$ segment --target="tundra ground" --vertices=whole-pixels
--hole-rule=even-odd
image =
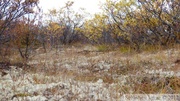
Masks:
[[[95,46],[88,45],[79,47],[76,46],[62,47],[56,51],[55,49],[47,51],[47,53],[42,53],[41,49],[37,50],[28,62],[28,66],[24,66],[20,68],[17,66],[10,66],[10,69],[1,69],[0,86],[0,97],[1,101],[6,101],[10,100],[17,101],[46,101],[44,100],[53,101],[75,101],[73,100],[82,101],[124,101],[124,94],[180,94],[180,47],[174,48],[154,51],[148,52],[147,51],[139,53],[137,52],[132,53],[130,52],[124,53],[118,49],[113,50],[109,51],[101,51]],[[175,98],[175,100],[180,99],[180,96]],[[15,56],[12,60],[16,60]],[[160,99],[164,101],[166,99]]]

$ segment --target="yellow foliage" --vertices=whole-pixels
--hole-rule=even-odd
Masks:
[[[104,20],[106,20],[106,16],[101,15],[97,14],[95,14],[94,18],[90,20],[88,20],[84,23],[84,27],[83,31],[88,38],[92,40],[96,40],[101,37],[103,32],[107,27],[106,21]]]
[[[53,23],[53,22],[49,24],[48,29],[49,31],[55,34],[63,28],[64,27],[62,27],[57,23]]]

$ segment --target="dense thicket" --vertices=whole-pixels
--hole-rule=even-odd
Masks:
[[[164,45],[175,44],[180,43],[180,0],[106,0],[106,3],[102,4],[101,7],[103,12],[98,14],[93,15],[93,17],[87,19],[85,18],[89,15],[82,9],[76,12],[72,9],[73,2],[68,1],[65,6],[57,10],[51,10],[46,14],[41,15],[37,13],[38,9],[38,0],[1,0],[0,3],[0,53],[3,58],[9,53],[8,50],[17,49],[21,57],[27,60],[32,50],[42,45],[46,52],[46,47],[54,48],[58,49],[60,44],[72,44],[77,42],[99,44],[111,44],[116,43],[120,45],[124,44],[129,45],[137,49],[139,49],[141,45]],[[42,18],[38,20],[38,16]]]
[[[71,40],[76,40],[80,35],[89,40],[93,43],[108,44],[114,43],[123,44],[128,44],[134,47],[138,48],[142,44],[148,44],[155,45],[153,44],[165,45],[179,43],[180,36],[179,35],[180,31],[179,27],[180,23],[180,2],[177,0],[120,0],[107,0],[106,3],[102,4],[102,8],[103,12],[99,14],[96,14],[90,19],[83,20],[84,16],[82,12],[74,12],[71,8],[74,2],[68,2],[65,7],[64,7],[58,11],[54,10],[50,11],[51,18],[56,19],[56,21],[51,19],[49,23],[49,27],[51,28],[51,32],[55,34],[55,33],[61,36],[61,42],[63,39],[63,43],[69,43],[74,42]],[[73,37],[76,36],[78,37]]]

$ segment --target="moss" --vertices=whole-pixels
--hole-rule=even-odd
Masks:
[[[125,53],[129,53],[131,51],[130,47],[127,47],[124,46],[120,47],[120,52]]]
[[[19,93],[12,96],[14,97],[10,98],[13,100],[15,98],[22,97],[33,96],[31,94],[27,93]]]
[[[98,51],[101,52],[106,52],[111,50],[111,47],[108,45],[98,45],[97,48]]]

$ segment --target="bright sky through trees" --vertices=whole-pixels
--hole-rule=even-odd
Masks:
[[[100,8],[100,3],[107,1],[105,0],[70,0],[70,1],[74,1],[74,3],[73,7],[75,11],[77,11],[81,8],[85,8],[86,11],[91,14],[97,13],[101,11]],[[40,0],[40,7],[42,7],[43,11],[46,12],[49,10],[47,9],[53,9],[53,8],[57,9],[64,6],[65,5],[65,1],[66,2],[69,0]]]

